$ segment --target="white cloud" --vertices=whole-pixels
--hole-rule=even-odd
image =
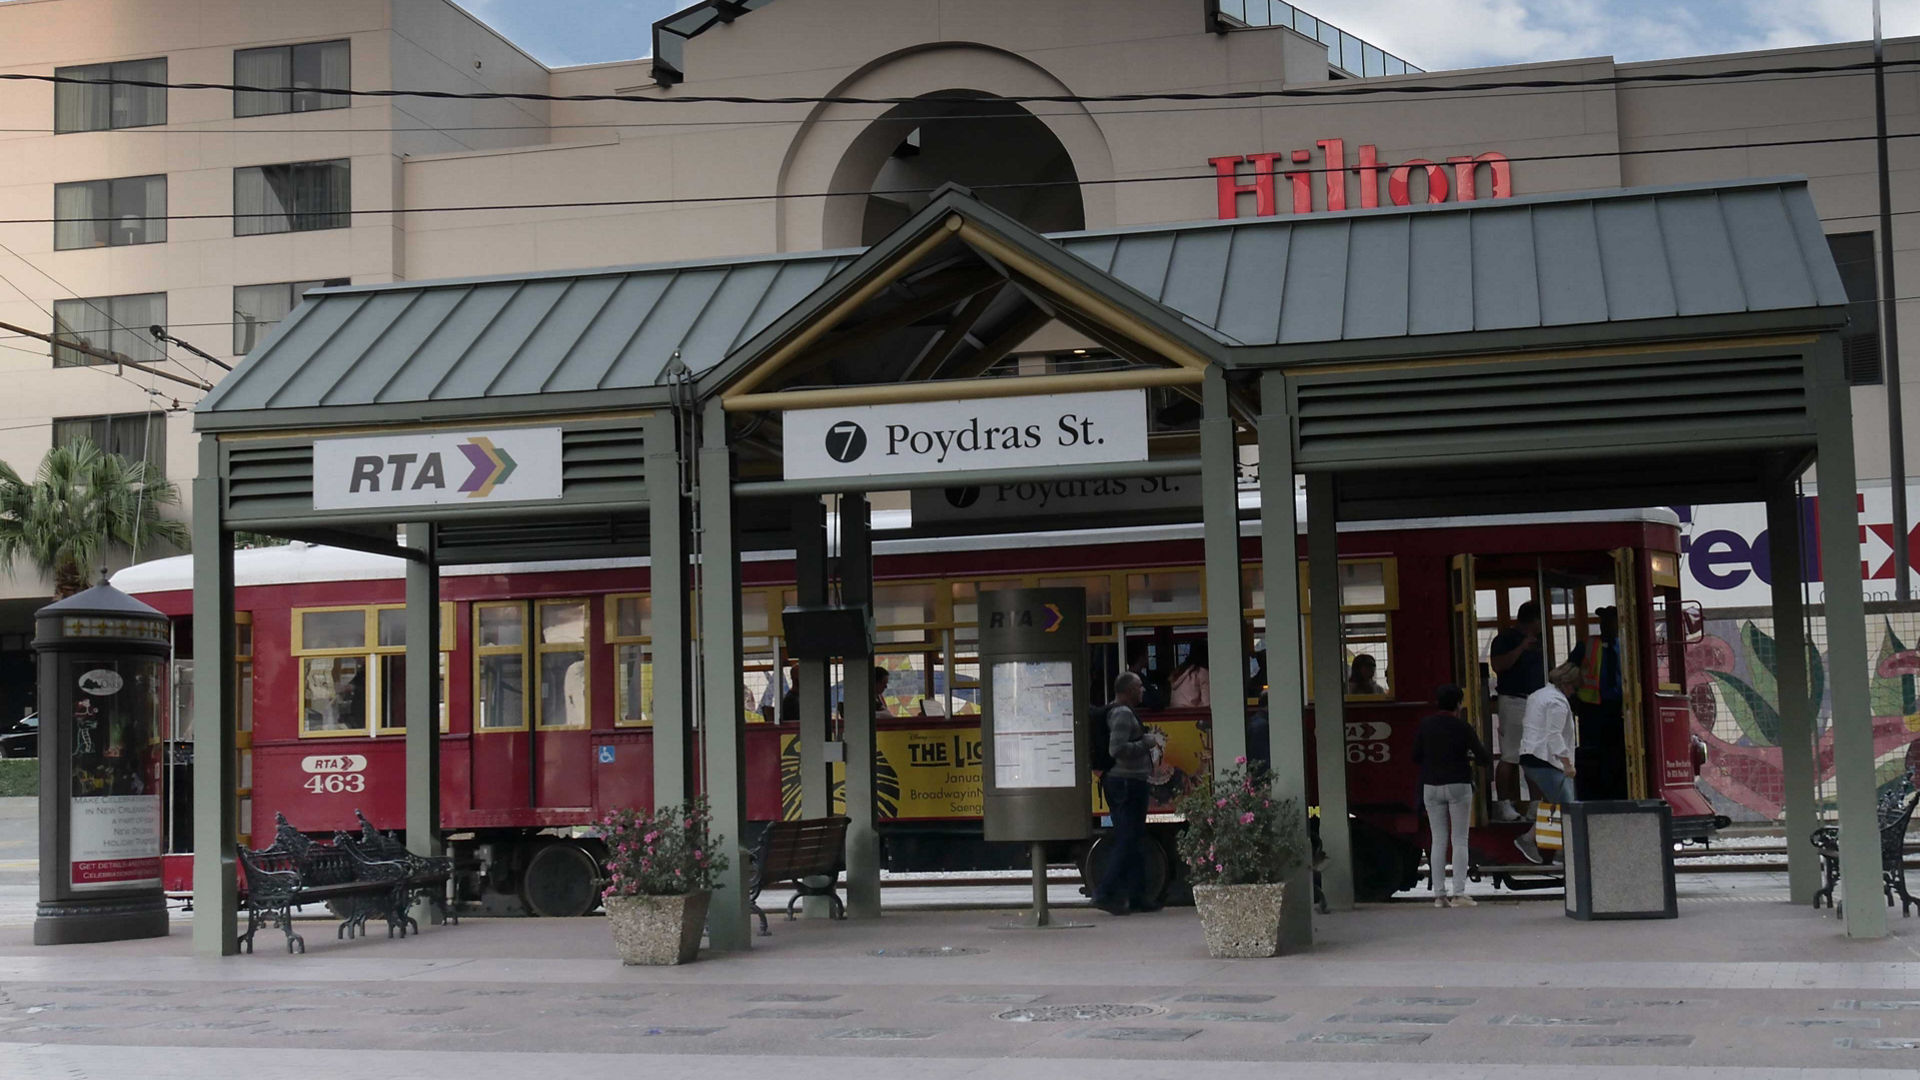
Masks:
[[[1306,0],[1305,9],[1416,64],[1433,70],[1606,55],[1625,61],[1747,51],[1868,38],[1871,34],[1870,0],[1320,0]],[[1884,6],[1885,33],[1888,38],[1920,34],[1920,2],[1894,0]]]

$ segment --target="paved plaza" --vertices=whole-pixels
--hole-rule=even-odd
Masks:
[[[681,969],[624,968],[613,959],[603,920],[472,919],[402,940],[335,941],[330,920],[303,920],[308,954],[289,957],[278,932],[262,932],[256,955],[211,962],[193,958],[185,919],[168,939],[57,948],[30,945],[31,906],[8,902],[0,923],[0,1078],[311,1076],[449,1079],[512,1067],[577,1080],[645,1075],[984,1078],[1382,1077],[1388,1069],[1422,1077],[1775,1076],[1855,1075],[1920,1077],[1920,922],[1895,918],[1891,939],[1849,942],[1830,915],[1788,905],[1771,877],[1688,875],[1677,921],[1572,923],[1553,899],[1492,899],[1469,911],[1402,902],[1322,919],[1321,945],[1312,954],[1261,961],[1208,960],[1191,908],[1117,919],[1079,907],[1064,913],[1088,928],[1016,931],[1006,910],[897,909],[875,922],[782,921],[746,955],[709,956]],[[19,846],[9,848],[0,887],[20,888]],[[12,840],[27,820],[7,814]]]

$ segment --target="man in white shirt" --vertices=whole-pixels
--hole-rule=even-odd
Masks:
[[[1524,714],[1519,763],[1530,787],[1542,800],[1559,806],[1576,801],[1574,754],[1575,727],[1571,700],[1582,680],[1579,665],[1566,662],[1548,673],[1547,685],[1528,695]],[[1542,861],[1530,830],[1515,840],[1517,846],[1533,863]]]

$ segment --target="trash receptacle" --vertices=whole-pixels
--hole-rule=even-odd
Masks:
[[[1565,909],[1568,916],[1579,920],[1677,918],[1671,808],[1662,800],[1581,801],[1563,807],[1566,876]]]

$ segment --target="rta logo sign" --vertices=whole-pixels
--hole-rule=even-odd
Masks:
[[[867,436],[864,430],[858,423],[851,421],[838,421],[827,430],[824,440],[826,452],[835,461],[844,464],[854,461],[861,457],[867,446]]]

